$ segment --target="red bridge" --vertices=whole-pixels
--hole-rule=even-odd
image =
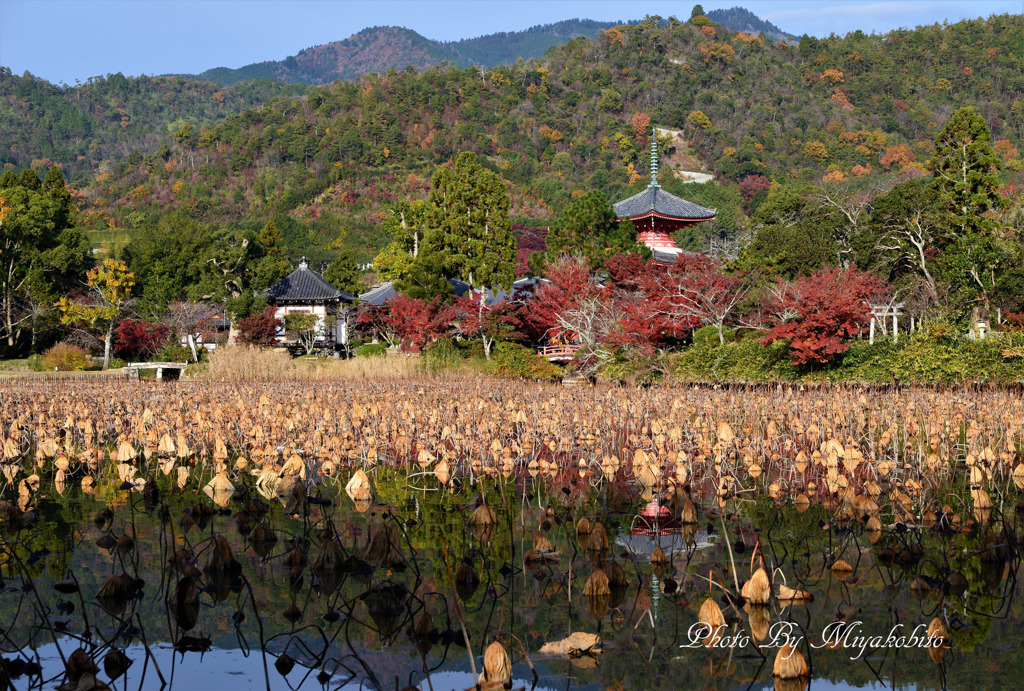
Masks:
[[[538,350],[538,355],[552,361],[570,361],[583,346],[574,344],[564,344],[562,345],[554,345],[543,347]]]

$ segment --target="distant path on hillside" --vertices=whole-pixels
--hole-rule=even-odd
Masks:
[[[711,182],[715,179],[714,175],[702,172],[681,170],[677,167],[678,163],[672,166],[673,174],[684,183],[706,183]],[[681,131],[667,128],[655,127],[657,135],[670,137],[674,140],[679,140],[675,144],[681,151],[685,149],[685,140]],[[662,160],[672,165],[676,157],[670,156]]]
[[[680,182],[689,183],[706,183],[711,182],[715,179],[714,175],[705,173],[689,171],[674,171],[675,175],[680,178],[684,178]]]

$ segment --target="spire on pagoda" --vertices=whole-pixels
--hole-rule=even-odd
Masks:
[[[653,127],[651,145],[651,161],[650,165],[651,175],[651,181],[649,187],[654,188],[660,187],[657,180],[658,168],[657,130],[657,129]]]

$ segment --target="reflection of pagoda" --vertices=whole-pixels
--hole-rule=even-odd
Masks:
[[[638,241],[644,243],[654,251],[656,260],[674,263],[677,255],[681,252],[670,235],[681,228],[704,221],[713,220],[716,216],[716,210],[706,208],[671,194],[661,188],[657,180],[658,164],[656,129],[651,142],[651,181],[649,186],[641,192],[615,204],[614,210],[619,220],[630,219],[638,233]]]

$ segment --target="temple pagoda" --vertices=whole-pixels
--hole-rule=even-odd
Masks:
[[[714,219],[716,215],[716,209],[709,209],[671,194],[661,188],[657,180],[658,160],[656,129],[651,144],[651,181],[648,187],[639,193],[617,203],[612,206],[619,220],[630,219],[638,233],[638,241],[650,247],[658,261],[675,263],[677,255],[684,251],[677,247],[670,234],[683,227]]]

